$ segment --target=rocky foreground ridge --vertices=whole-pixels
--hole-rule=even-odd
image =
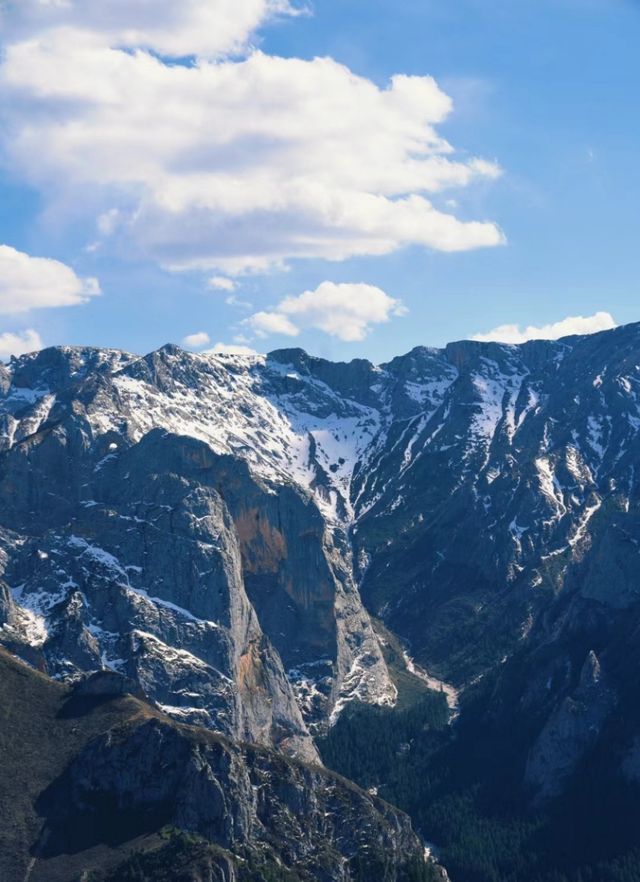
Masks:
[[[0,650],[0,796],[4,812],[0,826],[0,877],[8,882],[68,882],[80,880],[166,879],[181,882],[262,882],[266,880],[347,882],[377,878],[397,882],[419,882],[440,877],[424,860],[424,850],[405,815],[320,767],[288,760],[282,754],[249,745],[240,746],[205,730],[177,724],[139,699],[125,694],[127,683],[115,674],[106,684],[98,677],[74,690],[51,681]]]

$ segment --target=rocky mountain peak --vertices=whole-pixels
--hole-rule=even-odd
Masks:
[[[438,350],[421,346],[379,368],[361,359],[338,365],[291,348],[262,357],[195,355],[170,345],[141,358],[113,351],[61,348],[14,360],[4,376],[0,472],[3,641],[62,678],[106,666],[131,677],[168,712],[231,734],[300,751],[313,751],[310,733],[324,729],[354,700],[392,706],[396,694],[369,613],[383,619],[427,668],[463,686],[549,630],[576,627],[574,613],[551,624],[561,603],[598,605],[612,615],[638,602],[634,570],[640,459],[640,325],[596,335],[513,346],[462,341]]]

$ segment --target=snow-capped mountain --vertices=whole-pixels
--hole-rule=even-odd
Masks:
[[[347,509],[343,475],[322,485],[313,455],[311,426],[328,438],[315,446],[315,456],[329,458],[333,439],[348,426],[353,444],[356,423],[372,419],[367,409],[314,382],[304,398],[281,362],[197,357],[168,346],[143,360],[113,352],[55,349],[15,361],[5,376],[2,492],[7,504],[2,540],[4,576],[3,640],[60,678],[105,665],[133,677],[167,713],[248,740],[270,743],[304,756],[316,756],[306,724],[323,725],[350,700],[392,704],[396,696],[378,642],[355,587],[344,532],[336,528]]]
[[[601,334],[514,346],[463,342],[439,350],[419,348],[380,367],[361,360],[337,365],[292,349],[260,356],[193,355],[169,345],[143,358],[115,351],[59,348],[16,359],[2,373],[0,496],[2,500],[2,641],[61,678],[106,665],[129,675],[170,714],[242,737],[313,756],[312,733],[336,718],[350,700],[393,706],[396,692],[369,614],[378,616],[409,645],[417,661],[462,688],[526,648],[533,652],[568,628],[584,630],[583,648],[569,663],[560,649],[536,669],[550,718],[581,682],[607,679],[607,646],[593,639],[593,621],[612,620],[639,604],[637,569],[640,533],[636,476],[640,474],[640,325]],[[545,788],[545,776],[533,756],[529,773],[536,786]],[[608,697],[597,719],[602,726],[613,704]]]

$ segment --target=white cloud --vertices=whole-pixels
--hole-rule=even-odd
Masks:
[[[505,324],[483,334],[477,334],[471,339],[482,342],[499,342],[511,344],[518,344],[537,339],[543,339],[556,340],[566,336],[577,335],[585,335],[615,328],[618,325],[610,313],[601,311],[591,316],[572,316],[557,322],[539,327],[529,326],[522,328],[514,324]]]
[[[316,329],[347,342],[361,341],[370,333],[372,325],[388,322],[392,316],[402,316],[407,312],[399,300],[394,299],[377,287],[362,283],[338,284],[326,281],[313,291],[307,291],[296,297],[285,298],[271,311],[258,312],[247,320],[247,325],[259,336],[276,333],[297,337],[302,329]]]
[[[252,309],[253,305],[248,301],[239,299],[234,292],[238,289],[238,283],[234,280],[224,276],[216,276],[208,280],[208,287],[215,291],[221,292],[226,294],[225,303],[230,306],[248,310]]]
[[[206,332],[202,331],[185,336],[182,341],[182,344],[191,348],[200,348],[210,343],[210,337]]]
[[[8,332],[0,334],[0,359],[5,360],[12,356],[17,356],[43,348],[43,343],[39,334],[34,329],[28,329],[23,332],[17,333]]]
[[[94,278],[79,278],[71,268],[60,262],[52,259],[33,257],[6,245],[0,245],[0,314],[15,314],[38,308],[70,306],[86,303],[90,298],[100,294],[99,282]]]
[[[273,312],[261,311],[256,313],[247,320],[247,324],[258,336],[262,337],[272,334],[280,334],[288,336],[297,336],[300,332],[300,328],[292,323],[288,317],[276,311]]]
[[[98,39],[107,44],[131,49],[144,48],[173,58],[193,55],[211,57],[243,51],[253,32],[269,18],[279,14],[294,14],[286,0],[170,0],[7,0],[0,10],[0,23],[13,39],[40,36],[56,28],[74,32],[74,39]]]
[[[212,289],[229,293],[235,291],[237,287],[237,283],[233,280],[227,277],[221,276],[215,276],[208,280],[208,286]]]
[[[341,260],[358,255],[384,255],[411,244],[448,252],[499,245],[505,238],[494,222],[460,220],[451,208],[441,212],[429,201],[429,193],[465,187],[477,179],[493,179],[501,172],[493,162],[458,156],[436,129],[452,111],[452,102],[431,77],[394,76],[384,89],[328,57],[308,60],[275,57],[254,51],[241,60],[211,59],[220,46],[242,44],[252,29],[283,4],[264,0],[241,0],[236,21],[237,0],[153,0],[153,16],[149,12],[151,0],[20,0],[20,27],[6,43],[0,70],[0,144],[15,174],[60,202],[101,216],[99,227],[111,246],[154,259],[166,267],[235,274],[281,268],[294,258]],[[125,51],[148,46],[172,54],[190,51],[209,57],[190,66],[170,64],[144,51]],[[224,37],[227,25],[238,34]]]
[[[201,354],[214,354],[233,355],[254,356],[259,355],[255,350],[247,346],[239,344],[232,344],[216,343],[214,347]]]

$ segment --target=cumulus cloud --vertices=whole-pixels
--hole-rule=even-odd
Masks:
[[[0,360],[6,360],[12,356],[17,356],[43,348],[43,343],[39,333],[32,329],[28,329],[23,332],[17,333],[6,332],[0,334]]]
[[[202,331],[185,336],[182,341],[182,344],[191,348],[200,348],[210,343],[210,337],[206,332]]]
[[[397,75],[383,88],[329,58],[279,58],[252,50],[239,59],[223,56],[230,48],[244,45],[254,28],[287,4],[262,0],[125,0],[18,0],[10,6],[18,23],[8,29],[0,71],[0,145],[14,172],[49,196],[99,213],[99,229],[113,247],[134,250],[172,269],[196,269],[234,275],[280,268],[295,258],[342,260],[359,255],[384,255],[411,244],[450,252],[499,245],[505,239],[492,221],[459,219],[453,206],[443,212],[434,206],[429,195],[500,175],[496,163],[458,155],[437,129],[452,111],[452,102],[431,77]],[[147,50],[175,56],[190,52],[200,56],[192,65],[171,64]]]
[[[257,351],[247,346],[239,344],[234,344],[216,343],[215,346],[210,349],[205,351],[203,354],[239,355],[245,356],[254,356],[259,355]]]
[[[511,344],[518,344],[537,339],[543,339],[556,340],[566,336],[577,335],[585,335],[615,328],[618,325],[610,313],[602,311],[590,316],[570,316],[558,322],[538,327],[530,326],[523,328],[515,324],[506,324],[495,328],[487,333],[476,335],[471,339],[482,342],[499,342]]]
[[[373,325],[388,322],[392,316],[406,315],[406,310],[400,301],[391,297],[379,288],[363,283],[348,283],[338,284],[326,281],[313,291],[307,291],[296,297],[285,298],[271,311],[258,312],[249,318],[246,323],[260,337],[275,333],[295,337],[304,329],[317,329],[347,342],[361,341],[369,334]]]
[[[100,293],[98,281],[94,278],[81,278],[68,266],[53,259],[34,257],[5,245],[0,245],[0,314],[15,314],[38,308],[81,305]]]
[[[174,58],[189,56],[213,57],[243,51],[253,32],[269,18],[279,14],[295,14],[286,0],[171,0],[7,0],[0,11],[0,23],[13,39],[39,36],[55,29],[63,29],[74,34],[74,38],[99,38],[110,45],[131,49],[143,48]]]
[[[280,334],[288,336],[297,336],[300,332],[300,328],[296,325],[285,315],[276,311],[273,312],[261,311],[256,313],[247,320],[247,324],[258,336],[263,337],[272,334]]]

